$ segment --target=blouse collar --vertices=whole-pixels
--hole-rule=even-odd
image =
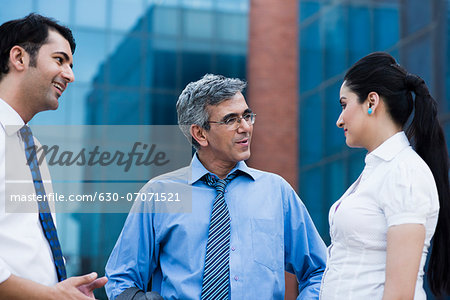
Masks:
[[[410,146],[409,140],[408,139],[403,131],[401,131],[389,138],[374,150],[372,152],[368,153],[365,159],[366,164],[370,164],[375,162],[379,160],[388,161],[392,160],[395,157],[404,149]]]

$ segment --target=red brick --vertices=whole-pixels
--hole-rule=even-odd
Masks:
[[[250,0],[249,48],[247,69],[248,79],[248,89],[247,93],[249,105],[257,115],[251,149],[252,154],[248,164],[256,168],[273,172],[282,175],[297,191],[298,183],[298,0]]]

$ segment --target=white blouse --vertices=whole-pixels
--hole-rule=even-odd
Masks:
[[[426,235],[415,291],[415,300],[425,300],[426,296],[423,286],[424,267],[430,242],[436,227],[439,209],[438,195],[436,185],[432,174],[428,166],[411,147],[404,131],[394,135],[373,151],[366,156],[364,170],[358,179],[330,209],[329,216],[331,244],[328,248],[328,254],[327,267],[323,277],[320,298],[324,300],[337,299],[368,299],[373,300],[382,299],[385,280],[387,232],[389,226],[412,223],[425,225]]]

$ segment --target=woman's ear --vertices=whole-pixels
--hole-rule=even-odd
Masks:
[[[374,114],[379,107],[380,103],[380,97],[378,93],[374,92],[370,92],[368,95],[367,100],[366,99],[368,112],[370,114]]]
[[[201,145],[199,146],[205,147],[208,145],[208,141],[206,135],[206,130],[202,127],[196,124],[192,124],[190,128],[190,133],[193,139],[194,139]]]

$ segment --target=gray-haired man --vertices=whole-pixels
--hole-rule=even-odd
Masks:
[[[162,192],[176,182],[189,187],[192,192],[192,213],[164,214],[154,214],[148,202],[136,202],[132,210],[139,213],[130,213],[106,267],[106,273],[109,280],[105,288],[111,300],[128,289],[135,287],[145,291],[152,278],[151,289],[158,292],[166,299],[284,299],[284,270],[296,275],[299,283],[300,299],[317,299],[325,263],[326,249],[313,224],[306,209],[290,185],[279,176],[250,168],[243,162],[250,157],[250,147],[255,115],[248,106],[242,93],[246,84],[240,80],[214,75],[205,75],[201,80],[188,84],[180,96],[177,104],[178,120],[184,133],[192,142],[197,151],[189,166],[154,179],[145,185],[141,192]]]

